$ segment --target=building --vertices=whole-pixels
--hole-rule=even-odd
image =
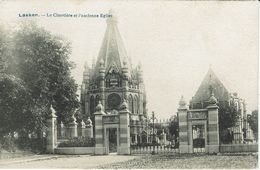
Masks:
[[[131,61],[127,54],[121,37],[117,25],[117,19],[113,14],[112,17],[107,19],[107,26],[105,35],[95,64],[94,62],[90,68],[86,62],[83,76],[83,80],[81,88],[81,109],[83,114],[91,118],[91,119],[95,125],[94,116],[95,109],[99,102],[103,105],[106,114],[118,114],[119,107],[124,99],[127,101],[129,110],[131,112],[130,125],[132,144],[142,140],[140,136],[143,132],[147,115],[146,112],[146,97],[143,79],[142,68],[140,64],[135,67],[132,66]]]
[[[250,135],[251,131],[249,127],[247,122],[246,105],[245,100],[241,99],[238,95],[237,93],[230,93],[216,75],[210,67],[206,75],[194,96],[192,98],[190,102],[189,109],[202,109],[206,108],[209,104],[209,99],[212,93],[213,93],[215,97],[217,100],[217,104],[219,107],[219,113],[222,110],[228,111],[224,109],[232,106],[238,113],[238,120],[236,124],[236,125],[231,128],[228,129],[232,138],[232,142],[235,143],[240,143],[244,142],[244,140],[253,137]]]

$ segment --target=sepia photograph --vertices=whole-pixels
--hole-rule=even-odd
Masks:
[[[259,1],[215,1],[117,0],[106,1],[78,0],[48,0],[44,1],[22,0],[0,0],[0,168],[5,169],[147,169],[258,169],[258,131],[259,13]]]

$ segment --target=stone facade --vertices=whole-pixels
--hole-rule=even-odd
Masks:
[[[95,109],[100,100],[104,110],[104,114],[117,114],[119,110],[120,105],[124,99],[127,101],[129,107],[130,117],[130,123],[132,142],[137,144],[138,137],[142,132],[144,128],[146,119],[146,95],[143,80],[142,69],[140,64],[134,69],[124,47],[123,42],[117,27],[117,19],[113,14],[113,17],[107,19],[107,28],[105,34],[96,63],[93,62],[91,69],[86,62],[83,76],[83,80],[81,88],[81,112],[92,120],[94,126],[100,126],[98,116],[94,118]]]

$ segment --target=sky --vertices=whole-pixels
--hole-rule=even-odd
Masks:
[[[0,1],[0,22],[9,27],[14,28],[22,21],[30,19],[35,20],[41,26],[55,34],[60,35],[71,42],[72,50],[71,61],[75,62],[76,66],[72,73],[78,84],[82,82],[84,66],[86,60],[90,66],[94,57],[96,60],[106,28],[106,18],[87,18],[49,17],[45,15],[54,13],[65,14],[106,14],[112,8],[118,19],[118,27],[128,55],[132,61],[133,65],[142,64],[144,80],[147,96],[149,115],[153,110],[158,117],[164,119],[176,114],[180,97],[183,95],[187,103],[195,93],[208,70],[210,66],[230,92],[237,92],[240,97],[246,100],[248,112],[257,108],[258,96],[258,2],[218,1],[209,2],[201,1],[150,1],[146,0],[134,1],[85,1],[81,0],[71,1],[52,0],[43,2],[30,0]],[[19,14],[34,13],[41,15],[38,17],[19,17]]]

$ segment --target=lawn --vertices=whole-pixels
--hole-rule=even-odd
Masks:
[[[142,168],[149,169],[162,169],[166,168],[171,169],[181,169],[185,168],[186,169],[195,168],[197,169],[206,168],[215,169],[213,168],[224,169],[222,168],[228,169],[232,169],[236,168],[243,169],[248,169],[257,168],[257,162],[258,156],[255,154],[250,154],[216,155],[194,155],[189,154],[185,155],[181,155],[144,155],[138,158],[124,162],[114,163],[109,165],[103,166],[97,168],[122,169],[144,169]]]

